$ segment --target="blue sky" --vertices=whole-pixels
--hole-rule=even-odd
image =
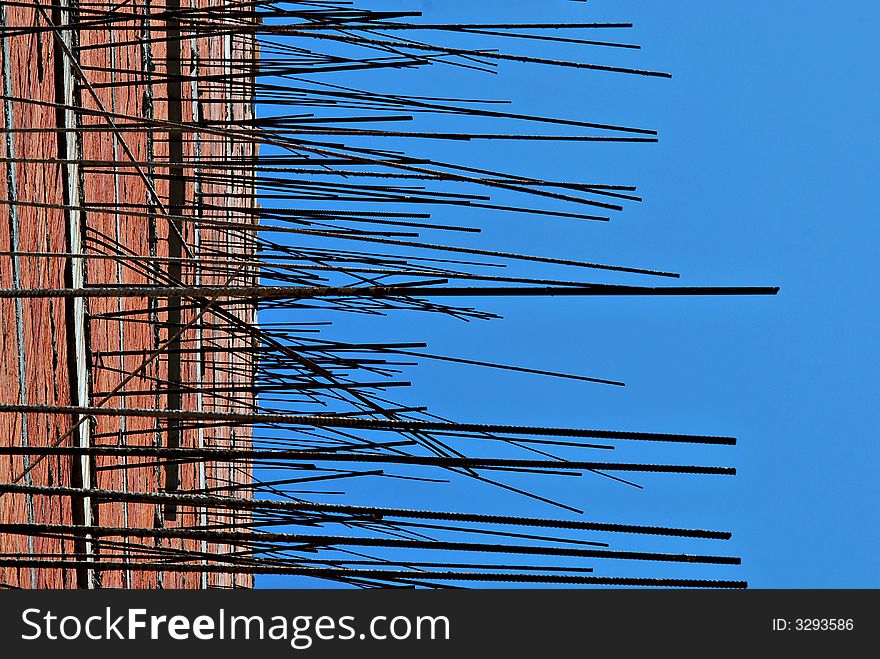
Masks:
[[[827,3],[779,0],[757,3],[633,0],[548,3],[450,0],[420,3],[388,0],[370,7],[423,9],[426,20],[632,21],[637,27],[609,35],[643,45],[641,52],[553,46],[553,55],[672,72],[672,80],[505,64],[497,77],[448,69],[406,78],[401,90],[509,98],[517,110],[659,129],[660,144],[408,143],[410,151],[565,179],[636,185],[645,202],[628,206],[609,223],[436,212],[435,220],[467,219],[484,227],[484,235],[468,244],[679,271],[684,285],[781,285],[776,298],[484,300],[481,307],[502,314],[505,320],[470,324],[413,315],[338,325],[336,338],[429,339],[433,352],[573,372],[625,381],[625,388],[553,380],[429,362],[407,373],[415,388],[398,399],[429,402],[432,411],[462,420],[731,435],[740,438],[737,448],[621,446],[614,458],[735,465],[737,477],[639,477],[640,491],[597,478],[528,481],[536,490],[585,509],[589,518],[604,521],[729,529],[734,540],[692,549],[742,555],[742,567],[707,571],[706,576],[748,580],[752,587],[878,587],[877,443],[878,352],[873,345],[878,324],[874,262],[878,232],[872,194],[877,188],[877,100],[875,37],[880,5],[865,1]],[[439,492],[433,485],[408,490],[406,505],[555,516],[554,508],[466,482]],[[645,574],[702,577],[698,569],[645,566]],[[393,506],[396,492],[384,484],[359,495]],[[615,539],[615,548],[661,549],[654,541]],[[547,46],[513,43],[506,47],[520,53],[547,53]],[[655,281],[634,276],[609,279],[582,273],[595,280],[651,284]],[[634,570],[594,563],[598,574],[634,574]],[[536,275],[561,274],[548,268],[527,268]],[[267,578],[260,585],[283,585]]]

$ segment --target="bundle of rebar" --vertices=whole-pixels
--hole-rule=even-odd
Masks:
[[[501,66],[568,67],[593,75],[669,77],[657,71],[589,63],[589,49],[637,49],[615,38],[629,23],[428,23],[417,11],[377,11],[332,1],[138,0],[120,3],[24,0],[0,2],[3,89],[2,208],[8,230],[0,231],[0,308],[3,324],[2,375],[7,384],[0,400],[0,582],[7,587],[250,588],[256,574],[294,575],[358,586],[449,587],[481,582],[739,588],[744,580],[666,577],[664,563],[738,565],[734,555],[693,553],[690,542],[729,540],[729,531],[614,523],[588,518],[574,506],[522,485],[521,474],[599,477],[627,485],[645,471],[680,478],[734,475],[730,465],[617,461],[610,455],[621,442],[734,446],[734,437],[512,424],[500,419],[449,419],[390,397],[409,367],[427,360],[612,386],[623,384],[611,378],[432,352],[424,340],[349,339],[339,328],[356,315],[384,317],[389,326],[414,311],[474,321],[497,318],[470,298],[637,296],[773,295],[775,287],[669,285],[679,275],[642,264],[604,263],[501,249],[480,237],[481,217],[516,216],[542,221],[606,222],[638,198],[635,187],[616,182],[547,180],[527,170],[489,170],[467,160],[425,155],[434,142],[512,141],[655,142],[654,129],[515,112],[498,100],[413,95],[393,89],[393,82],[437,67],[494,72]],[[446,509],[443,492],[465,480],[539,501],[554,512],[543,518]],[[629,536],[667,536],[681,545],[671,552],[620,549]],[[395,483],[397,507],[373,506],[369,489],[379,480]],[[428,485],[438,493],[430,509],[410,504],[409,488]],[[543,41],[548,56],[516,55],[517,41]],[[584,61],[552,57],[557,44],[585,47]],[[628,578],[606,568],[616,562],[655,566],[655,577],[636,567]],[[432,213],[452,207],[471,223],[433,219]]]

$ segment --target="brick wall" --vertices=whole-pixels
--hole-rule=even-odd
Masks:
[[[157,17],[164,5],[124,4],[106,23],[107,6],[90,4],[69,15],[81,25],[71,33],[71,58],[60,45],[53,26],[62,24],[66,11],[58,0],[43,13],[28,6],[5,6],[6,36],[3,53],[4,101],[0,223],[0,287],[59,288],[70,285],[70,186],[77,186],[83,209],[80,222],[84,255],[123,255],[127,258],[84,258],[86,285],[165,283],[170,276],[191,284],[229,283],[227,275],[193,267],[200,258],[246,256],[252,251],[245,234],[198,225],[204,206],[224,208],[227,222],[248,223],[252,216],[236,211],[253,203],[247,176],[237,184],[199,179],[199,162],[253,156],[253,145],[230,141],[218,132],[199,132],[169,124],[169,117],[190,125],[199,114],[207,122],[248,120],[252,111],[246,88],[221,80],[227,58],[246,59],[255,56],[251,37],[185,33],[182,41],[167,41],[169,24]],[[251,340],[208,312],[196,320],[192,307],[175,313],[178,302],[132,298],[89,298],[86,311],[88,365],[81,367],[71,347],[75,311],[64,299],[2,300],[0,311],[3,328],[0,403],[73,405],[77,365],[89,374],[89,404],[111,407],[177,407],[222,411],[246,411],[252,401],[247,391],[200,396],[198,387],[246,386],[247,354],[235,350]],[[179,465],[178,483],[169,482],[168,466],[150,458],[96,458],[88,464],[90,488],[152,492],[170,487],[189,491],[242,482],[249,476],[220,463]],[[182,446],[247,445],[251,439],[246,428],[173,428],[144,417],[99,417],[88,426],[91,444],[166,445],[173,435]],[[190,526],[212,521],[191,508],[167,509],[150,504],[111,502],[90,506],[96,525],[135,528]],[[0,417],[0,442],[16,445],[74,444],[71,415],[2,413]],[[0,494],[0,513],[4,520],[58,524],[82,523],[83,500],[69,497]],[[96,586],[141,588],[251,585],[250,576],[131,571],[97,571]],[[78,486],[79,458],[45,457],[23,477],[28,459],[4,457],[0,463],[0,482]],[[119,537],[119,548],[102,547],[96,559],[115,553],[113,560],[141,560],[165,551],[218,553],[225,548],[194,542]],[[61,588],[84,586],[90,575],[71,569],[41,567],[32,569],[0,568],[0,581],[13,586]],[[64,558],[88,549],[84,543],[12,534],[0,536],[0,553]],[[78,81],[74,91],[76,106],[74,167],[68,170],[58,159],[64,152],[61,72],[66,65]],[[242,304],[224,307],[246,325],[255,321],[253,308]],[[169,343],[181,328],[178,354],[164,353],[143,366],[158,348]],[[168,79],[169,60],[179,56],[181,76]],[[241,268],[235,282],[253,281],[253,268]],[[162,261],[177,249],[183,251],[183,262]],[[215,0],[192,0],[200,6],[220,6]],[[201,345],[223,350],[187,353]],[[240,363],[233,373],[225,365],[230,360]]]

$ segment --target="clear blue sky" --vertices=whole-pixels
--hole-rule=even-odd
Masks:
[[[588,3],[439,0],[419,3],[390,0],[370,7],[423,9],[427,20],[632,21],[635,29],[605,34],[643,45],[641,52],[553,46],[554,55],[672,72],[672,80],[505,64],[499,76],[448,70],[406,77],[405,92],[509,98],[520,111],[655,128],[662,140],[652,145],[429,143],[407,144],[411,152],[454,157],[510,171],[524,162],[526,172],[567,179],[636,185],[645,202],[628,207],[606,224],[500,215],[490,219],[438,211],[435,219],[465,219],[485,227],[484,236],[460,243],[678,271],[684,284],[782,286],[776,298],[485,300],[481,307],[504,314],[505,320],[470,324],[413,315],[338,326],[336,336],[411,340],[428,338],[435,352],[624,380],[625,389],[428,363],[408,372],[416,387],[399,399],[429,402],[432,411],[462,420],[731,435],[740,438],[736,448],[620,447],[615,459],[728,464],[738,467],[738,477],[639,477],[640,491],[599,478],[528,480],[535,489],[583,508],[592,520],[731,529],[733,541],[690,548],[743,556],[743,566],[732,569],[644,566],[645,574],[746,579],[752,587],[880,587],[878,503],[878,374],[876,280],[877,210],[878,98],[876,42],[880,4],[866,0],[825,3],[790,0],[738,3],[685,0],[592,0]],[[439,492],[435,486],[407,490],[406,505],[557,516],[554,509],[479,485],[463,483]],[[389,505],[400,504],[389,484],[377,482],[373,491],[360,487],[358,497]],[[651,540],[614,538],[616,549],[669,549]],[[637,571],[593,561],[597,574],[632,574]],[[541,54],[547,46],[512,42],[509,51]],[[650,278],[613,278],[615,282],[652,284]],[[550,269],[527,268],[535,274],[564,274]],[[261,579],[260,585],[286,585],[288,581]]]

